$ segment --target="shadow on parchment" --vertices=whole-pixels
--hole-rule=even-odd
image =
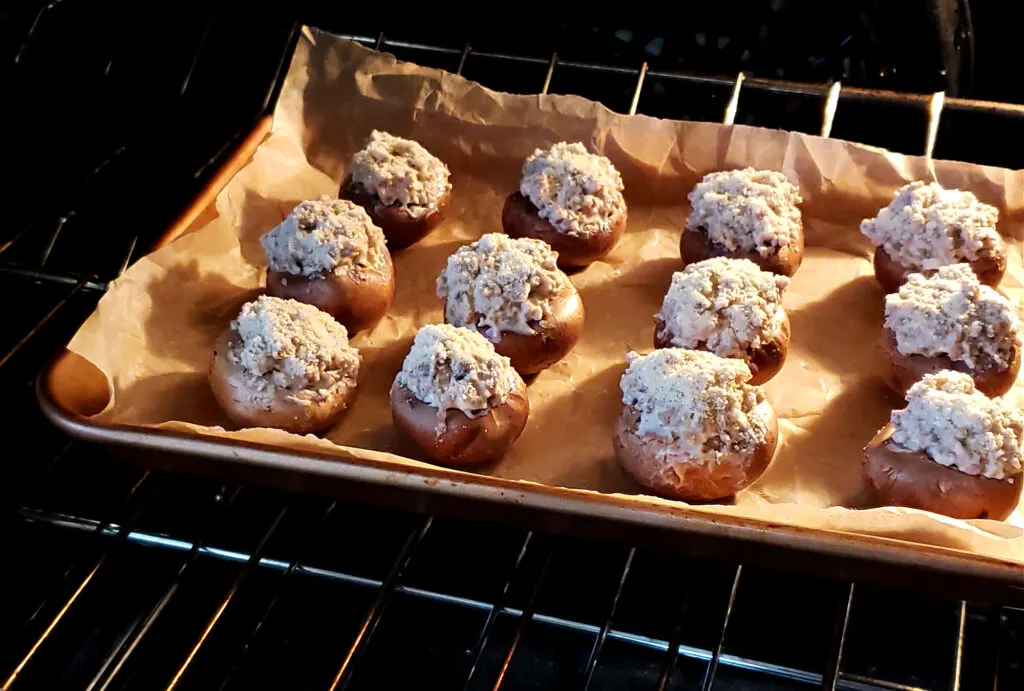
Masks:
[[[617,276],[580,290],[586,310],[584,345],[608,354],[616,353],[623,358],[630,349],[645,353],[654,349],[654,314],[659,311],[674,272],[681,269],[681,261],[677,258],[666,257],[644,261]]]
[[[754,487],[766,485],[785,486],[793,495],[791,500],[800,503],[816,503],[800,501],[799,495],[831,497],[830,504],[856,508],[866,508],[874,505],[870,490],[863,475],[863,449],[881,427],[888,421],[890,412],[887,386],[878,378],[861,378],[829,402],[820,415],[800,419],[799,431],[785,430],[775,459]]]
[[[229,430],[237,428],[222,411],[216,401],[210,388],[206,369],[194,372],[179,372],[148,376],[117,392],[115,408],[109,413],[111,423],[140,425],[154,425],[174,420],[208,426],[221,426]]]
[[[209,389],[207,374],[216,338],[235,316],[242,305],[256,296],[260,291],[242,288],[218,274],[200,272],[196,261],[171,268],[148,288],[153,305],[178,305],[171,311],[151,310],[143,326],[147,352],[156,358],[175,362],[173,366],[165,368],[182,370],[146,376],[117,391],[114,408],[110,414],[112,420],[123,423],[154,424],[173,419],[205,425],[228,425],[227,418],[221,413]]]
[[[241,225],[236,229],[241,253],[244,259],[249,263],[256,266],[264,266],[268,263],[260,241],[261,236],[269,232],[282,222],[303,199],[278,199],[265,197],[246,188],[242,211],[239,215]]]
[[[609,492],[640,493],[643,489],[627,475],[615,458],[611,440],[612,429],[621,408],[619,382],[625,362],[577,380],[561,394],[548,399],[542,409],[531,401],[531,414],[525,430],[508,455],[486,473],[500,477],[536,481],[544,484]]]
[[[392,429],[389,394],[391,385],[411,346],[414,337],[410,334],[399,337],[381,345],[360,349],[362,360],[359,377],[359,394],[351,407],[332,429],[322,436],[340,445],[357,447],[398,454],[415,458],[412,446],[396,445],[395,435]]]
[[[860,276],[830,291],[819,300],[788,312],[791,324],[793,348],[804,352],[839,375],[877,373],[879,368],[877,346],[883,322],[883,293],[873,276]]]
[[[151,310],[144,326],[148,352],[191,365],[197,371],[206,369],[215,339],[237,314],[244,303],[255,298],[263,290],[242,288],[219,274],[199,272],[197,261],[173,267],[147,288],[153,305],[178,305],[169,313],[155,309]]]

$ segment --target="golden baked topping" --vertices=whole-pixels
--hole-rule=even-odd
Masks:
[[[875,245],[883,248],[890,257],[905,267],[918,270],[929,270],[964,261],[973,261],[1003,252],[1003,243],[996,229],[998,210],[994,207],[980,202],[973,193],[954,189],[945,189],[935,182],[915,181],[900,188],[889,205],[881,210],[875,218],[862,221],[860,229]]]
[[[723,357],[739,357],[774,340],[779,334],[785,319],[782,302],[783,293],[789,283],[788,278],[764,271],[747,259],[713,258],[689,265],[682,272],[675,272],[659,313],[655,316],[661,319],[673,346],[694,349],[705,349]]]
[[[420,329],[397,377],[398,384],[404,386],[419,400],[438,409],[439,415],[439,426],[443,428],[446,410],[457,409],[471,417],[482,415],[489,409],[502,404],[520,380],[507,357],[499,356],[490,342],[474,331],[445,324],[431,324]]]
[[[621,379],[622,401],[639,415],[637,434],[658,437],[668,442],[662,453],[677,453],[692,459],[713,463],[728,455],[752,453],[766,440],[767,422],[755,408],[764,398],[761,390],[746,383],[752,375],[741,360],[722,358],[707,352],[665,347],[643,357],[632,352],[627,355],[629,366]]]
[[[326,272],[363,274],[385,270],[387,252],[385,238],[381,229],[375,226],[363,208],[349,201],[333,199],[323,196],[317,200],[303,201],[274,229],[261,237],[261,243],[272,270],[293,275],[312,276]]]
[[[890,418],[895,430],[891,438],[894,449],[911,452],[922,452],[939,465],[955,468],[969,475],[979,475],[994,479],[1003,479],[1020,474],[1024,463],[1024,413],[998,399],[991,399],[976,390],[973,380],[966,374],[945,370],[924,377],[910,388],[906,396],[908,403],[906,409],[893,411]]]
[[[688,229],[705,231],[711,241],[730,250],[756,251],[762,256],[768,256],[792,241],[801,228],[801,215],[797,205],[803,201],[797,189],[782,172],[745,169],[709,173],[691,191],[688,196],[692,209],[686,223]]]
[[[898,351],[904,355],[917,354],[928,356],[945,355],[953,360],[962,361],[972,369],[1007,368],[1014,348],[1020,345],[1021,324],[1015,308],[1008,299],[991,288],[980,283],[968,264],[958,263],[939,268],[934,275],[911,274],[898,293],[887,295],[885,306],[885,325],[894,333]]]
[[[498,232],[485,235],[470,245],[461,247],[449,257],[447,265],[436,281],[437,296],[446,299],[445,317],[448,323],[477,330],[493,341],[499,340],[502,332],[509,332],[530,335],[535,332],[531,325],[550,316],[551,300],[570,287],[569,278],[556,267],[557,255],[545,242],[529,238],[515,239]]]
[[[546,150],[538,148],[523,165],[520,191],[538,210],[540,216],[551,223],[556,229],[569,235],[584,237],[608,231],[627,209],[622,194],[623,184],[619,173],[606,157],[589,153],[583,144],[560,142]]]
[[[431,212],[451,186],[449,181],[450,173],[446,165],[430,153],[418,142],[394,136],[386,132],[373,130],[364,148],[353,156],[350,166],[351,181],[368,192],[377,196],[384,205],[402,205],[414,217],[419,217]]]
[[[349,345],[346,329],[329,315],[309,305],[295,301],[260,295],[256,300],[245,304],[231,326],[238,337],[227,352],[228,359],[241,368],[245,383],[261,397],[270,398],[278,391],[287,390],[293,397],[303,400],[322,400],[336,393],[338,389],[355,386],[361,360],[359,352]]]

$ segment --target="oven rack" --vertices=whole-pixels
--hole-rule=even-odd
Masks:
[[[97,249],[69,231],[97,232],[107,188],[138,189],[135,164],[153,150],[144,133],[110,146],[65,197],[55,200],[46,221],[1,230],[0,280],[18,294],[14,331],[0,338],[0,381],[17,399],[17,412],[4,425],[10,433],[41,439],[34,451],[19,451],[12,481],[6,484],[4,530],[17,571],[3,601],[2,688],[247,688],[274,679],[295,688],[379,688],[399,679],[439,688],[534,688],[539,679],[556,688],[753,688],[881,688],[885,689],[1015,687],[1024,675],[1024,611],[1019,591],[1002,592],[996,601],[938,598],[836,578],[810,577],[761,567],[561,536],[546,532],[325,500],[137,469],[111,460],[104,451],[54,434],[35,408],[29,383],[44,359],[72,333],[106,288],[153,240],[272,104],[298,28],[274,26],[275,44],[257,105],[173,163],[175,183],[163,196],[164,216]],[[930,95],[903,95],[848,86],[687,75],[647,66],[596,65],[558,57],[528,57],[403,41],[380,35],[352,35],[355,41],[467,74],[478,60],[539,68],[544,92],[565,72],[617,76],[629,81],[613,95],[628,101],[628,112],[646,112],[647,89],[658,79],[719,89],[724,122],[736,121],[748,92],[813,98],[826,136],[845,102],[908,107],[921,114],[923,152],[935,152],[943,114],[966,112],[1024,123],[1024,108]],[[190,84],[203,70],[222,17],[214,12],[187,51],[174,118],[191,111]],[[74,0],[44,4],[15,42],[14,70],[27,69],[35,36]],[[322,655],[304,658],[292,638]],[[103,76],[129,55],[111,55]],[[0,27],[14,22],[9,12],[0,15]],[[306,601],[307,589],[324,595]]]

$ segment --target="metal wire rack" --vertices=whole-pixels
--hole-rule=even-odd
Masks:
[[[11,579],[0,593],[0,682],[3,688],[389,688],[409,684],[427,688],[898,689],[1022,688],[1024,679],[1024,594],[1008,588],[997,601],[977,602],[771,568],[553,534],[537,529],[414,513],[135,469],[88,445],[71,442],[50,431],[31,401],[31,376],[92,309],[104,289],[141,253],[273,103],[297,30],[289,21],[243,25],[216,13],[180,41],[177,72],[159,85],[161,114],[143,130],[99,134],[104,141],[42,208],[0,231],[0,284],[12,291],[10,328],[0,335],[0,386],[17,401],[2,425],[9,439],[32,439],[32,446],[7,453],[3,530]],[[395,40],[379,34],[350,36],[363,44],[467,75],[497,88],[586,91],[624,112],[719,117],[725,122],[756,122],[776,110],[762,98],[798,99],[818,114],[813,130],[827,136],[855,130],[859,122],[842,120],[847,106],[908,109],[918,115],[918,136],[899,141],[929,155],[957,148],[960,130],[944,139],[941,120],[958,114],[999,119],[1024,132],[1024,107],[930,95],[906,95],[851,86],[688,75],[650,65],[593,64],[552,55],[537,57]],[[0,15],[10,80],[44,79],[53,66],[35,55],[41,42],[77,28],[81,8],[69,0]],[[232,68],[235,32],[251,32],[265,49],[244,108],[209,123],[202,105]],[[95,46],[101,54],[81,75],[89,93],[115,94],[132,85],[133,70],[118,83],[118,68],[133,60],[132,46],[117,41]],[[109,223],[125,195],[142,195],[145,223]],[[678,102],[672,85],[705,90],[706,103]]]

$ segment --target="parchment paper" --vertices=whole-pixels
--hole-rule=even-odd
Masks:
[[[652,349],[653,320],[673,271],[681,268],[677,243],[688,208],[685,194],[705,172],[749,165],[782,171],[801,188],[808,250],[784,300],[792,322],[793,346],[784,370],[764,388],[780,415],[781,443],[776,458],[762,478],[728,505],[704,505],[696,510],[741,515],[812,528],[855,532],[948,546],[1024,563],[1024,534],[1019,508],[1011,522],[958,521],[913,510],[872,506],[862,472],[862,448],[885,421],[894,402],[880,380],[876,351],[884,298],[872,275],[870,246],[857,230],[860,219],[874,215],[904,182],[930,177],[927,161],[859,145],[773,130],[624,116],[576,96],[519,96],[497,93],[453,75],[403,62],[320,32],[304,30],[275,113],[274,133],[216,200],[216,218],[139,261],[117,280],[69,346],[108,375],[114,398],[101,417],[108,422],[156,426],[329,452],[356,462],[368,457],[415,464],[415,450],[392,433],[387,392],[419,325],[443,320],[433,281],[454,249],[488,232],[500,231],[500,210],[505,196],[516,188],[522,162],[536,147],[562,140],[580,141],[611,159],[623,175],[630,218],[627,233],[608,259],[571,276],[587,307],[586,333],[570,355],[530,383],[531,415],[524,433],[500,464],[480,471],[504,478],[633,496],[637,502],[653,501],[618,467],[609,436],[620,406],[618,382],[627,351]],[[418,140],[450,165],[454,203],[445,223],[422,243],[395,256],[398,290],[390,312],[373,330],[352,339],[363,355],[359,400],[324,440],[269,430],[232,431],[208,389],[206,371],[216,336],[262,285],[265,261],[257,238],[280,222],[300,200],[336,192],[348,159],[374,127]],[[1011,246],[1010,268],[1002,288],[1017,300],[1023,296],[1021,249],[1024,232],[1024,172],[938,161],[933,168],[942,185],[969,189],[1001,210],[1000,230]]]

